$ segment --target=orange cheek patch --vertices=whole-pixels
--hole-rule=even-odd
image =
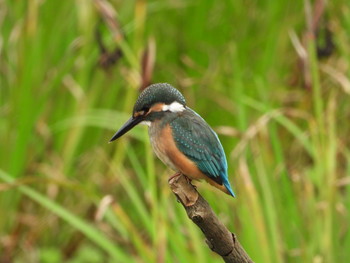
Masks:
[[[144,115],[144,111],[138,111],[140,112],[136,112],[133,117],[136,118],[136,117]]]
[[[158,103],[154,105],[149,109],[148,113],[142,110],[142,111],[135,112],[133,116],[135,118],[139,116],[142,116],[147,115],[152,112],[160,112],[162,111],[165,104],[163,103]]]
[[[158,103],[156,104],[151,107],[149,112],[158,112],[162,111],[163,107],[165,104],[163,103]]]

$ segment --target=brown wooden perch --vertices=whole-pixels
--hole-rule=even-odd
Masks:
[[[188,216],[201,230],[204,234],[206,238],[206,242],[211,250],[221,256],[226,263],[251,263],[253,262],[243,248],[234,234],[230,232],[222,222],[220,222],[218,218],[211,208],[206,200],[199,194],[195,188],[183,174],[178,176],[175,176],[169,179],[169,184],[171,189],[185,209]]]

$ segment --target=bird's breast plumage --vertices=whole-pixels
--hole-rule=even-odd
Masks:
[[[166,125],[160,120],[155,120],[157,121],[153,121],[149,128],[149,134],[150,140],[153,150],[157,156],[162,162],[173,170],[178,172],[178,170],[174,163],[172,162],[167,153],[167,146],[166,146],[169,142],[170,138],[166,138],[167,136],[165,133]]]

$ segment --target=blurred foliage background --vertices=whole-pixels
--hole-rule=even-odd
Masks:
[[[136,128],[126,136],[111,145],[106,142],[129,116],[140,88],[150,83],[168,82],[182,91],[188,102],[219,134],[227,155],[231,183],[238,196],[234,200],[204,183],[197,183],[198,188],[222,220],[237,237],[255,262],[346,262],[350,257],[350,172],[350,102],[350,5],[348,0],[249,1],[158,1],[82,0],[70,1],[38,0],[0,0],[0,168],[0,262],[217,262],[222,261],[207,248],[202,234],[187,218],[185,213],[168,188],[167,179],[172,173],[153,155],[145,126]]]

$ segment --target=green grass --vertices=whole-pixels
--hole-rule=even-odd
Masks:
[[[228,157],[230,181],[238,197],[234,200],[204,183],[198,183],[198,188],[230,230],[235,233],[246,250],[255,262],[345,262],[350,256],[350,182],[349,117],[350,5],[344,0],[333,1],[326,4],[326,15],[335,46],[331,56],[321,59],[316,55],[317,40],[310,39],[306,47],[312,89],[304,89],[298,55],[292,40],[295,35],[301,40],[306,28],[308,1],[153,1],[111,1],[124,35],[122,40],[115,39],[92,1],[0,1],[0,215],[0,261],[21,262],[223,262],[207,248],[202,233],[194,226],[169,190],[167,179],[172,173],[152,154],[146,127],[138,127],[113,144],[106,143],[129,116],[138,93],[142,55],[150,40],[156,44],[156,57],[152,82],[169,82],[182,91],[190,106],[203,116],[218,132]],[[100,53],[95,35],[97,27],[109,51],[119,47],[124,56],[106,71],[99,66]]]

